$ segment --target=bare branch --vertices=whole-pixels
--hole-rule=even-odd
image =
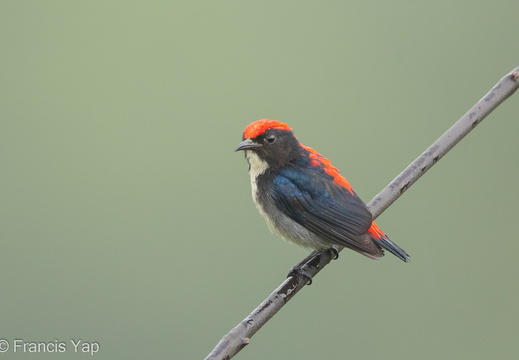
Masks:
[[[441,158],[449,151],[499,105],[516,91],[519,86],[519,67],[517,67],[506,75],[484,96],[413,162],[376,196],[368,205],[374,217],[378,217],[385,210]]]
[[[519,67],[517,67],[506,75],[480,100],[468,111],[388,185],[367,205],[375,218],[383,212],[428,170],[466,135],[500,104],[516,91],[519,86]],[[230,359],[249,343],[249,339],[295,295],[307,283],[307,279],[295,275],[289,277],[261,303],[258,307],[227,334],[223,337],[211,353],[207,356],[206,360],[218,359],[225,360]],[[335,254],[329,251],[321,252],[314,251],[295,266],[313,278],[323,268],[332,260]]]

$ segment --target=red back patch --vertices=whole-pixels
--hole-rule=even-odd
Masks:
[[[341,175],[338,169],[331,164],[331,161],[325,158],[319,153],[315,150],[307,146],[301,144],[302,147],[310,153],[310,160],[311,158],[310,166],[318,166],[320,163],[323,167],[326,173],[333,177],[334,182],[344,187],[352,194],[355,192],[349,182]]]

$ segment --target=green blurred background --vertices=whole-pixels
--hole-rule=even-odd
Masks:
[[[283,280],[288,270],[308,252],[271,235],[251,201],[247,165],[242,154],[232,153],[246,124],[265,117],[289,122],[301,141],[333,160],[367,202],[519,62],[517,1],[344,1],[150,1],[0,1],[0,274],[0,337],[12,346],[0,359],[78,359],[70,340],[100,343],[95,359],[200,359]],[[239,354],[238,359],[513,359],[519,351],[518,229],[519,203],[517,184],[519,177],[519,98],[516,93],[379,218],[378,224],[413,257],[408,265],[391,256],[377,262],[348,251],[324,271],[252,339],[252,343]],[[14,339],[26,342],[66,342],[65,354],[12,352]]]

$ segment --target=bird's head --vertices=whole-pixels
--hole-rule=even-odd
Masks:
[[[235,151],[244,150],[250,164],[253,159],[259,161],[270,168],[275,168],[288,163],[301,152],[301,147],[291,128],[285,123],[276,120],[262,119],[249,124],[243,132],[243,141],[236,147]]]

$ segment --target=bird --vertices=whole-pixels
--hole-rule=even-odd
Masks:
[[[356,193],[348,181],[331,162],[315,150],[300,143],[289,125],[278,120],[262,119],[251,123],[244,128],[242,140],[234,151],[243,151],[248,162],[253,200],[259,212],[265,219],[270,230],[284,239],[306,248],[321,251],[340,246],[353,250],[371,259],[380,259],[386,250],[404,262],[411,260],[409,254],[392,241],[376,224],[369,209]]]

